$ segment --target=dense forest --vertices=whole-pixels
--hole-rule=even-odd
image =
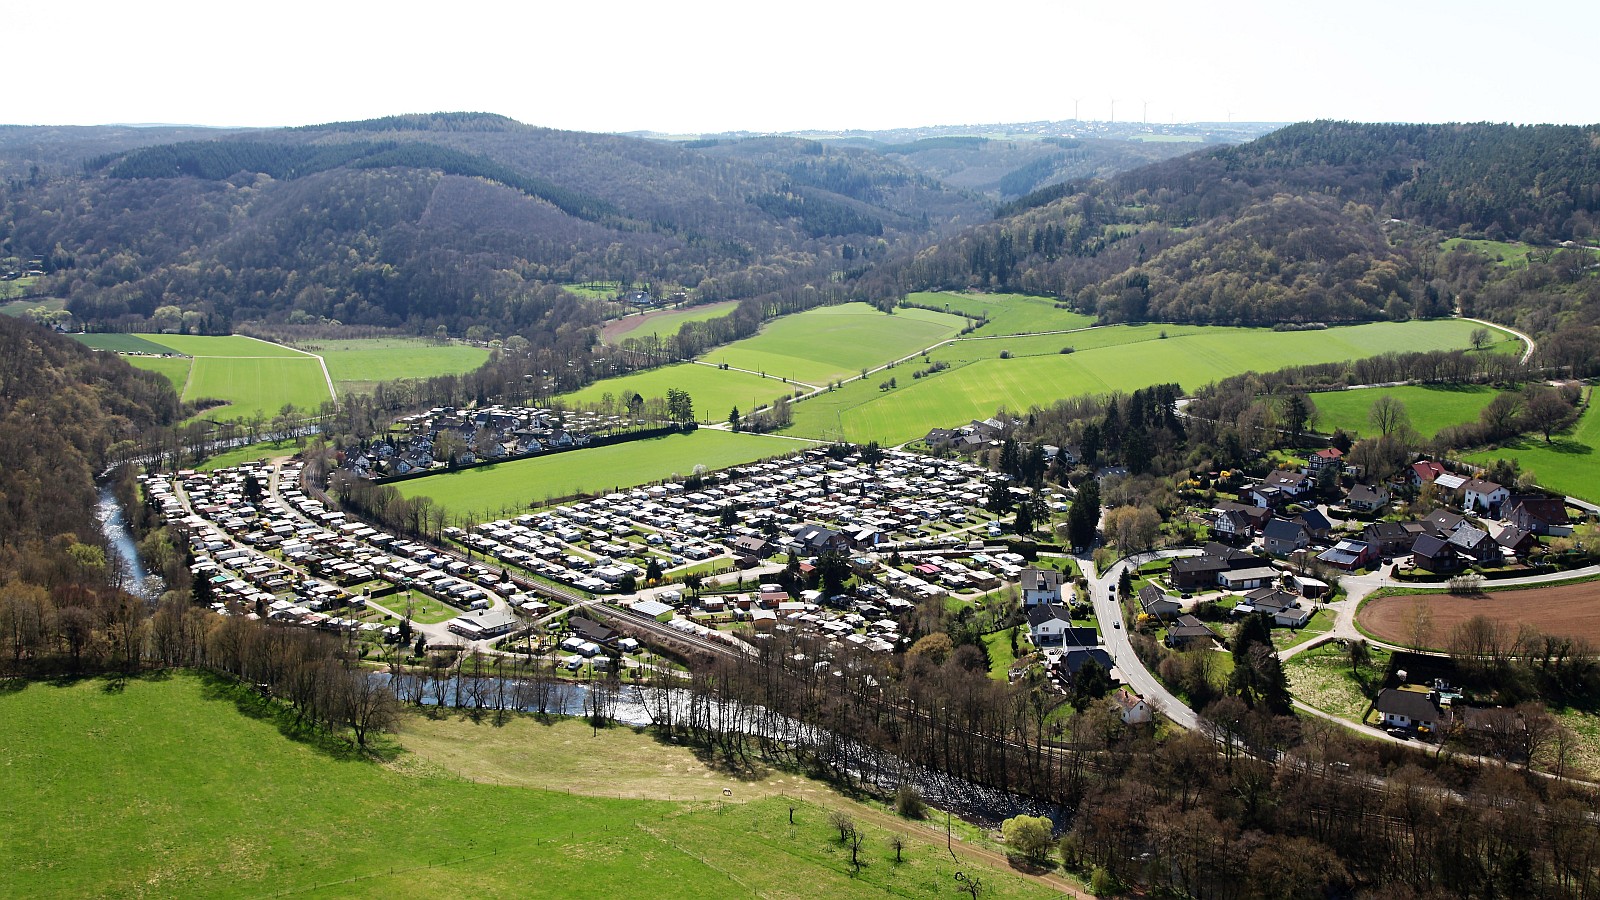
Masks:
[[[1600,127],[1469,125],[1376,125],[1317,121],[1291,126],[1247,144],[1208,150],[1088,183],[1052,186],[1005,206],[1003,217],[870,273],[864,279],[923,289],[987,288],[1057,295],[1108,322],[1151,320],[1246,324],[1349,321],[1449,315],[1457,308],[1543,332],[1569,321],[1592,322],[1596,316],[1594,279],[1581,280],[1590,259],[1583,251],[1561,254],[1558,241],[1592,241],[1600,224]],[[1470,251],[1439,252],[1439,239],[1452,236],[1518,240],[1550,249],[1538,267],[1510,272],[1472,264]]]

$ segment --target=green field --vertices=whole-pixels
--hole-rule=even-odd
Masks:
[[[483,365],[489,357],[488,349],[460,343],[443,344],[422,338],[380,338],[376,339],[324,340],[306,343],[301,349],[322,356],[329,372],[341,393],[370,391],[377,383],[408,378],[426,378],[439,375],[467,373]]]
[[[1373,403],[1382,396],[1390,396],[1404,404],[1412,425],[1424,438],[1431,438],[1444,427],[1478,420],[1479,413],[1499,391],[1486,385],[1419,385],[1316,393],[1309,395],[1318,410],[1317,431],[1328,433],[1340,428],[1353,435],[1366,435],[1374,431],[1367,418]]]
[[[210,471],[237,466],[247,462],[255,462],[276,457],[293,456],[303,449],[292,439],[256,443],[232,449],[209,458],[196,468],[200,471]]]
[[[1593,502],[1600,502],[1600,459],[1596,456],[1600,447],[1600,414],[1596,413],[1591,392],[1590,403],[1576,425],[1565,434],[1556,436],[1553,443],[1547,444],[1537,436],[1523,439],[1499,449],[1478,452],[1464,455],[1467,461],[1486,465],[1500,458],[1517,459],[1524,472],[1532,472],[1541,486]]]
[[[581,285],[574,284],[562,285],[563,289],[577,296],[587,299],[611,300],[615,298],[620,288],[620,282],[588,282]]]
[[[831,381],[859,375],[861,369],[876,367],[957,335],[966,322],[958,316],[918,309],[902,309],[891,317],[862,302],[814,309],[767,323],[759,334],[706,353],[702,360],[785,378],[820,387]]]
[[[0,281],[0,301],[8,301],[24,296],[32,289],[39,279],[39,276],[25,276],[9,281]],[[38,301],[41,303],[61,301]],[[7,314],[22,314],[3,311]]]
[[[94,349],[122,353],[138,353],[162,355],[180,352],[149,340],[149,336],[115,333],[87,333],[71,335],[75,340]]]
[[[1512,268],[1526,266],[1531,253],[1537,260],[1556,253],[1559,248],[1531,245],[1519,242],[1512,242],[1450,238],[1441,243],[1441,249],[1448,251],[1460,247],[1464,247],[1496,261],[1499,265]],[[1600,254],[1600,250],[1589,248],[1593,253]]]
[[[124,360],[138,368],[157,372],[167,377],[174,387],[181,395],[190,373],[193,360],[186,357],[126,356]]]
[[[244,358],[286,358],[299,359],[306,358],[310,355],[283,345],[239,335],[212,336],[148,334],[141,336],[151,342],[192,357]]]
[[[1377,323],[1316,331],[1290,332],[1226,327],[1141,325],[1108,327],[1069,335],[962,341],[936,352],[933,358],[950,358],[952,369],[916,381],[901,377],[897,389],[879,392],[876,379],[854,383],[796,404],[791,434],[816,438],[896,444],[917,438],[934,426],[948,426],[993,415],[1000,406],[1019,412],[1077,394],[1125,391],[1172,380],[1190,391],[1214,380],[1247,371],[1269,371],[1292,365],[1347,360],[1386,352],[1466,347],[1475,323],[1450,319],[1423,322]],[[1073,354],[1043,353],[1044,341],[1084,347]],[[1042,353],[1000,360],[999,351],[1010,346]]]
[[[953,313],[971,316],[987,316],[988,323],[973,333],[980,335],[997,335],[1069,330],[1096,324],[1095,317],[1056,308],[1054,298],[1014,294],[955,293],[950,292],[915,292],[907,295],[906,303],[945,309]]]
[[[211,397],[227,401],[227,405],[205,410],[199,418],[220,421],[226,419],[249,418],[258,413],[270,417],[276,415],[285,404],[292,404],[302,412],[315,412],[330,396],[321,364],[314,357],[300,356],[296,358],[252,358],[196,357],[183,398],[187,402]]]
[[[0,885],[12,897],[244,897],[307,893],[344,897],[502,897],[643,896],[668,900],[701,896],[949,897],[956,869],[981,871],[985,897],[1047,897],[1056,892],[1010,873],[949,859],[942,834],[925,825],[902,824],[801,778],[769,773],[750,783],[709,770],[687,751],[617,727],[592,736],[586,727],[515,719],[503,729],[455,718],[437,722],[416,718],[415,752],[403,733],[388,765],[358,758],[329,744],[287,737],[288,722],[248,692],[219,680],[182,673],[116,683],[97,680],[17,684],[0,695],[0,786],[13,813],[0,822]],[[867,838],[858,875],[827,821],[831,808],[851,812]],[[887,842],[895,832],[907,835],[905,862],[897,864]],[[659,782],[636,779],[659,772]]]
[[[733,407],[737,406],[742,414],[787,394],[805,390],[802,386],[785,383],[776,377],[766,378],[757,375],[692,363],[682,363],[595,382],[580,390],[557,398],[571,405],[601,404],[606,393],[619,400],[637,394],[646,398],[664,397],[669,389],[677,388],[689,393],[698,419],[703,422],[725,422]]]
[[[607,343],[616,344],[627,338],[639,338],[653,333],[663,337],[677,334],[684,323],[705,321],[730,314],[737,306],[736,300],[675,310],[627,316],[606,324],[602,331],[603,338]]]
[[[430,496],[455,515],[488,514],[491,518],[504,509],[523,509],[532,504],[542,504],[547,498],[628,488],[678,475],[688,476],[698,464],[712,470],[803,450],[806,444],[780,438],[702,429],[687,435],[674,435],[481,467],[455,473],[398,482],[394,485],[405,497]]]

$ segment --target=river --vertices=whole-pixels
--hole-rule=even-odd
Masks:
[[[157,599],[164,588],[159,578],[152,580],[138,555],[136,542],[120,505],[110,484],[106,482],[98,487],[97,515],[109,550],[114,559],[108,559],[115,570],[124,573],[123,585],[129,592],[149,600]]]

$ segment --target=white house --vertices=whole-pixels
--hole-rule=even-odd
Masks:
[[[1020,581],[1024,608],[1031,608],[1042,605],[1059,603],[1063,600],[1062,589],[1065,578],[1062,573],[1053,569],[1043,569],[1031,566],[1021,570]]]
[[[1153,720],[1153,712],[1145,700],[1124,687],[1119,689],[1112,694],[1113,707],[1124,724],[1131,725],[1147,724]]]

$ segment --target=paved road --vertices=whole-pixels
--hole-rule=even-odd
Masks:
[[[1092,556],[1086,554],[1075,557],[1087,581],[1096,616],[1102,628],[1102,638],[1126,684],[1175,724],[1187,729],[1197,728],[1199,720],[1197,714],[1174,695],[1148,670],[1133,650],[1128,634],[1127,623],[1123,621],[1122,608],[1114,592],[1124,568],[1159,558],[1198,555],[1199,550],[1158,551],[1123,560],[1115,565],[1102,576],[1097,576]]]

